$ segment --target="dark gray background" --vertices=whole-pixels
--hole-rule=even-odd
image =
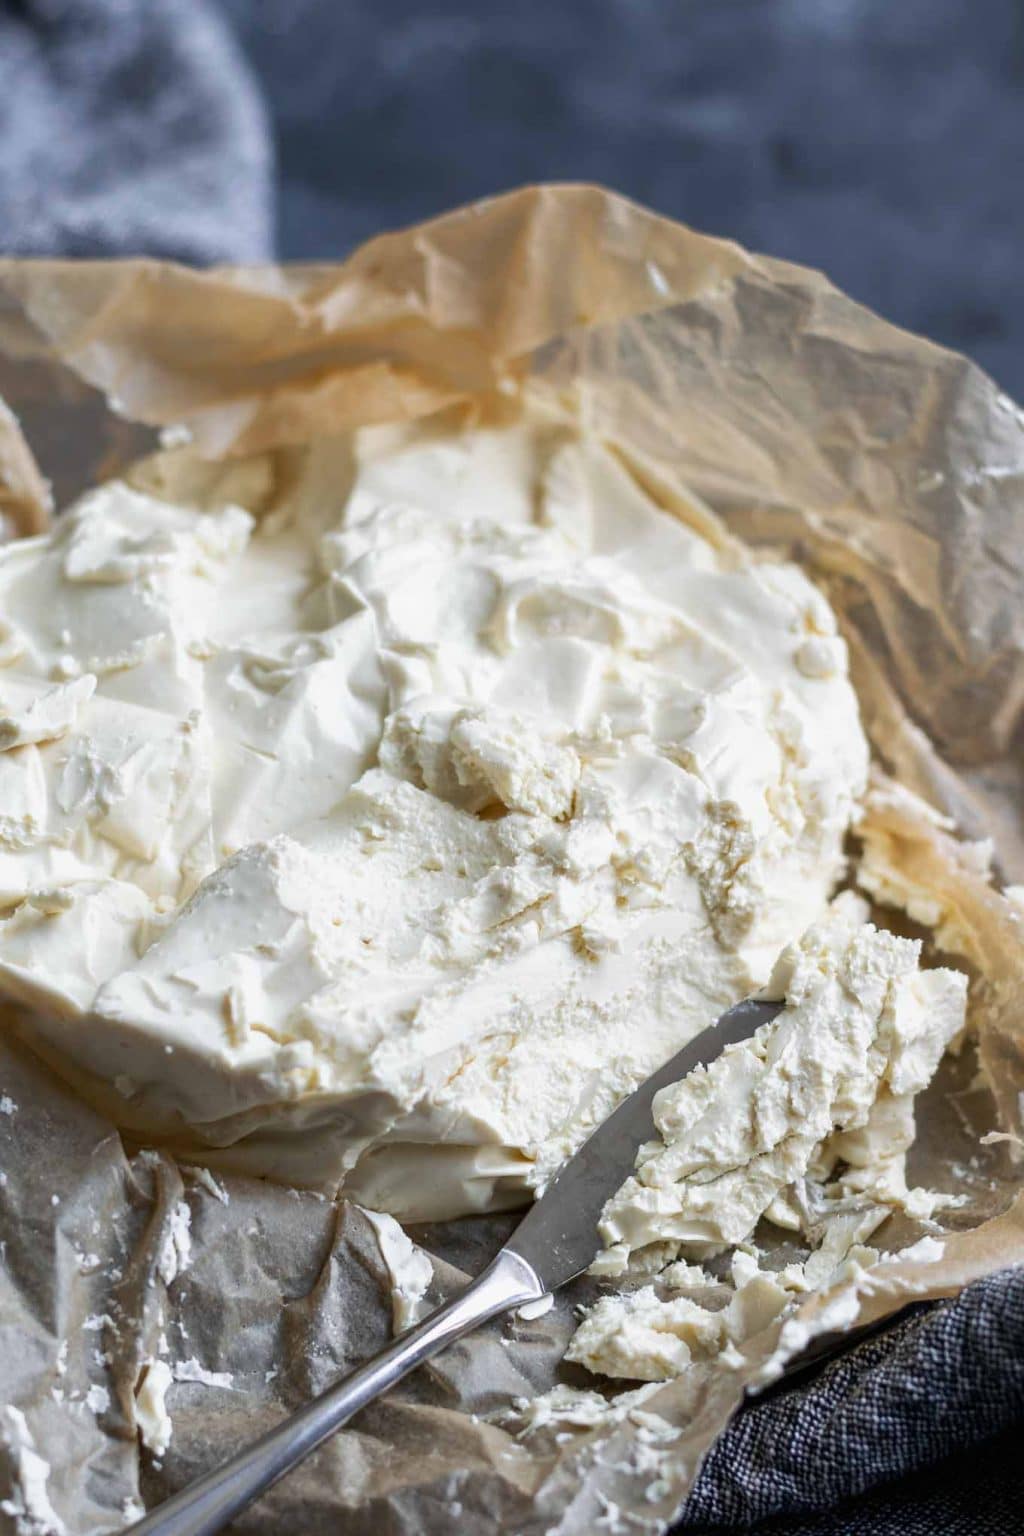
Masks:
[[[595,179],[708,231],[734,237],[751,247],[821,267],[844,289],[897,322],[970,353],[1019,398],[1024,397],[1024,4],[1019,0],[515,0],[505,5],[471,0],[222,0],[270,101],[278,159],[277,240],[284,257],[335,257],[382,228],[412,222],[472,198],[538,179]]]

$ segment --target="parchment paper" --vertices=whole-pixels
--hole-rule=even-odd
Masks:
[[[558,1364],[578,1304],[596,1288],[584,1280],[539,1321],[504,1320],[465,1341],[371,1409],[236,1523],[239,1531],[562,1533],[663,1529],[681,1503],[707,1447],[766,1367],[814,1336],[955,1291],[973,1277],[1024,1259],[1024,1209],[1012,1142],[978,1143],[997,1122],[1016,1130],[1024,1078],[1024,910],[990,884],[977,839],[994,835],[1000,881],[1024,880],[1021,726],[1024,686],[1024,415],[966,360],[899,331],[847,300],[818,275],[699,235],[593,187],[539,187],[497,199],[368,244],[341,266],[197,272],[159,263],[0,262],[0,512],[19,533],[41,529],[55,503],[156,447],[156,428],[188,429],[130,474],[211,505],[229,494],[260,508],[300,471],[306,442],[361,425],[448,410],[471,414],[533,390],[607,436],[668,502],[685,486],[739,537],[804,562],[840,611],[880,772],[863,829],[866,846],[904,872],[886,900],[931,901],[940,944],[970,969],[973,1042],[946,1063],[921,1104],[912,1178],[966,1198],[948,1213],[941,1261],[881,1263],[860,1284],[809,1298],[780,1341],[777,1324],[745,1345],[743,1368],[700,1367],[599,1427],[561,1423],[525,1435],[509,1404],[561,1382],[596,1388],[585,1373]],[[133,1148],[15,1042],[0,1041],[0,1407],[17,1409],[50,1469],[44,1491],[53,1516],[26,1511],[24,1449],[0,1452],[0,1522],[39,1531],[59,1520],[70,1534],[116,1530],[141,1501],[157,1502],[383,1343],[391,1326],[385,1272],[371,1227],[355,1208],[305,1192],[180,1168],[165,1153]],[[162,1348],[185,1377],[192,1362],[231,1381],[176,1380],[167,1397],[175,1434],[160,1464],[137,1446],[133,1393],[142,1364]],[[422,1230],[440,1297],[482,1266],[515,1218],[486,1218]],[[183,1201],[191,1214],[191,1261],[168,1283],[159,1273],[173,1214]],[[887,788],[886,772],[948,814],[957,826],[945,830]],[[895,1249],[922,1231],[893,1219],[878,1236]]]

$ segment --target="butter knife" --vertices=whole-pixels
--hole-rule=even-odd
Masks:
[[[493,1317],[545,1296],[587,1270],[600,1247],[597,1226],[604,1205],[632,1171],[638,1147],[656,1134],[652,1108],[656,1093],[716,1058],[729,1045],[747,1039],[779,1013],[782,1004],[749,998],[727,1011],[629,1095],[591,1135],[554,1178],[494,1259],[469,1286],[379,1353],[225,1463],[169,1499],[129,1529],[136,1536],[211,1536],[297,1465],[360,1410],[426,1360]]]

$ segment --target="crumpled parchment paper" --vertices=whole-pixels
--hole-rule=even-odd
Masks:
[[[150,262],[0,262],[0,512],[9,531],[33,533],[76,491],[165,444],[131,474],[202,502],[230,495],[269,506],[314,437],[447,409],[468,414],[531,390],[605,434],[667,498],[686,486],[742,539],[803,562],[840,611],[879,774],[862,832],[869,856],[891,876],[883,899],[928,909],[940,946],[971,970],[973,1043],[947,1062],[920,1103],[911,1178],[965,1198],[945,1214],[942,1259],[889,1261],[804,1303],[794,1318],[746,1342],[742,1368],[700,1366],[597,1426],[559,1422],[526,1434],[508,1406],[560,1382],[599,1385],[559,1359],[593,1281],[580,1281],[539,1321],[500,1320],[456,1346],[361,1416],[236,1523],[237,1531],[522,1533],[663,1530],[684,1498],[705,1449],[765,1370],[820,1335],[883,1317],[910,1301],[951,1294],[973,1277],[1024,1259],[1024,1209],[1013,1141],[979,1144],[995,1125],[1018,1132],[1024,1073],[1024,908],[989,882],[978,838],[994,837],[998,882],[1024,881],[1024,415],[966,360],[897,330],[846,299],[817,274],[691,232],[595,187],[536,187],[368,243],[342,266],[196,271]],[[385,1342],[391,1329],[387,1276],[371,1226],[356,1208],[309,1193],[179,1166],[163,1151],[133,1147],[12,1038],[0,1042],[0,1530],[111,1532],[238,1447]],[[434,1258],[436,1300],[478,1271],[515,1222],[498,1216],[414,1231]],[[177,1374],[166,1399],[175,1431],[162,1459],[138,1448],[133,1397],[141,1370],[159,1357]],[[939,827],[890,789],[887,773],[941,809],[956,826]],[[878,1236],[895,1250],[922,1231],[894,1217]],[[173,1246],[187,1207],[191,1249]]]

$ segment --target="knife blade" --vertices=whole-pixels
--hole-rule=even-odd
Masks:
[[[547,1292],[558,1288],[588,1268],[600,1247],[597,1229],[603,1206],[631,1173],[639,1147],[656,1135],[652,1104],[658,1092],[712,1062],[727,1046],[747,1039],[779,1013],[783,1004],[754,998],[741,1001],[693,1039],[643,1083],[600,1124],[552,1180],[504,1246],[527,1262]]]

